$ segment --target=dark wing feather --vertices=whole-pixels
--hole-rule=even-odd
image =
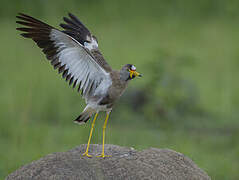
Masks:
[[[111,72],[112,70],[112,69],[108,63],[106,61],[101,53],[98,48],[98,43],[96,37],[90,33],[90,32],[86,27],[77,17],[70,13],[68,14],[70,18],[64,17],[63,20],[64,20],[66,24],[60,24],[61,27],[64,28],[64,31],[62,31],[75,39],[88,49],[94,57],[97,63],[108,72]],[[90,48],[88,48],[86,44],[90,44],[93,43],[94,40],[96,42],[96,46],[94,46]]]
[[[27,15],[20,13],[19,12],[19,16],[16,16],[17,18],[21,20],[22,21],[16,21],[16,23],[26,26],[26,27],[15,28],[18,30],[24,32],[21,35],[26,38],[30,38],[34,40],[39,47],[43,49],[42,50],[46,55],[48,60],[54,61],[55,62],[51,65],[55,65],[60,62],[58,60],[53,58],[53,56],[57,54],[57,47],[54,46],[54,42],[50,39],[50,34],[53,28],[54,30],[55,28],[41,21]]]
[[[91,35],[89,30],[84,26],[78,18],[73,15],[74,14],[69,13],[69,17],[71,18],[64,17],[63,20],[68,24],[60,24],[61,27],[65,29],[63,32],[69,35],[75,39],[83,45],[84,45],[84,42],[89,42],[90,40]]]
[[[19,13],[18,19],[21,20],[16,22],[27,27],[18,27],[17,30],[24,32],[21,35],[24,37],[33,39],[46,55],[47,59],[51,61],[51,63],[56,70],[57,68],[59,73],[62,73],[62,77],[69,81],[70,86],[72,83],[74,89],[78,85],[78,91],[82,89],[83,96],[86,97],[93,94],[96,89],[102,82],[106,83],[102,86],[108,86],[111,82],[109,74],[98,62],[94,57],[92,53],[72,37],[62,32],[47,24],[25,14]],[[73,15],[71,16],[73,23],[80,23],[74,19]]]

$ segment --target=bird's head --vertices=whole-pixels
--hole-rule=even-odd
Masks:
[[[126,64],[125,67],[124,65],[120,72],[121,78],[122,79],[126,81],[134,79],[136,77],[142,77],[142,75],[136,71],[136,67],[134,65],[130,64]]]

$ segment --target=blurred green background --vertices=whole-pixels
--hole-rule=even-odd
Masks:
[[[83,126],[76,125],[72,122],[81,112],[85,105],[79,94],[67,85],[50,65],[41,51],[31,40],[23,39],[16,30],[16,12],[23,12],[31,15],[57,27],[62,21],[62,17],[71,12],[80,18],[87,27],[98,37],[100,48],[106,59],[114,69],[118,69],[127,62],[136,65],[138,71],[144,74],[144,78],[133,80],[130,84],[128,89],[116,106],[111,114],[107,130],[106,139],[107,143],[133,147],[139,150],[151,147],[164,148],[169,148],[182,153],[191,158],[196,164],[207,172],[212,179],[223,180],[239,179],[239,130],[238,112],[239,102],[239,85],[238,81],[239,71],[239,1],[211,0],[203,0],[197,1],[187,0],[127,1],[101,0],[103,1],[89,0],[85,1],[73,0],[63,1],[33,0],[2,0],[0,10],[0,47],[1,51],[0,92],[0,179],[21,166],[52,152],[65,151],[87,142],[89,133],[90,123]],[[101,143],[104,113],[98,119],[92,143]]]

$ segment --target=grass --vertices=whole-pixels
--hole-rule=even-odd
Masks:
[[[128,91],[133,91],[138,88],[145,87],[152,71],[147,64],[161,61],[161,54],[165,54],[168,60],[166,68],[168,72],[175,72],[180,76],[194,83],[199,95],[198,102],[210,116],[193,116],[189,113],[184,117],[176,117],[168,121],[158,116],[150,117],[142,111],[135,114],[127,104],[122,104],[112,112],[105,142],[125,146],[132,146],[139,150],[151,147],[164,148],[169,148],[182,153],[191,158],[198,166],[206,171],[212,179],[239,179],[237,171],[239,167],[238,157],[239,153],[238,136],[238,107],[239,103],[238,88],[238,57],[239,27],[235,21],[220,18],[190,19],[174,16],[156,17],[152,14],[140,13],[136,11],[134,15],[128,16],[130,10],[125,10],[125,14],[121,17],[120,11],[113,11],[118,8],[107,9],[108,4],[104,4],[106,13],[100,14],[98,18],[83,10],[83,19],[99,40],[101,49],[106,59],[115,69],[119,69],[123,64],[130,63],[135,64],[138,70],[144,74],[144,78],[131,82]],[[21,166],[52,152],[61,151],[66,151],[80,144],[87,142],[90,124],[83,126],[77,126],[71,122],[84,109],[84,104],[79,94],[69,88],[52,69],[38,48],[31,41],[21,38],[15,30],[14,19],[6,19],[1,21],[1,41],[0,46],[1,50],[0,73],[1,92],[0,99],[0,179]],[[92,143],[101,143],[101,129],[103,121],[99,119]],[[61,15],[49,16],[48,23],[56,24],[65,13],[57,13]],[[92,5],[89,5],[89,10],[98,9]],[[154,104],[149,104],[149,109],[153,108]],[[160,99],[160,95],[154,98]],[[113,16],[109,17],[112,12]]]

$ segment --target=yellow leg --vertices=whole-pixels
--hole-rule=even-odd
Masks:
[[[87,148],[84,154],[82,154],[88,157],[92,157],[93,156],[88,154],[88,153],[91,139],[94,127],[96,119],[98,115],[98,113],[96,113],[92,123],[90,134],[88,141]]]
[[[107,112],[106,117],[103,128],[103,139],[102,148],[102,152],[100,156],[96,156],[99,157],[109,157],[109,155],[105,155],[104,153],[104,149],[105,137],[105,131],[107,124],[107,123],[109,116],[110,112]]]

